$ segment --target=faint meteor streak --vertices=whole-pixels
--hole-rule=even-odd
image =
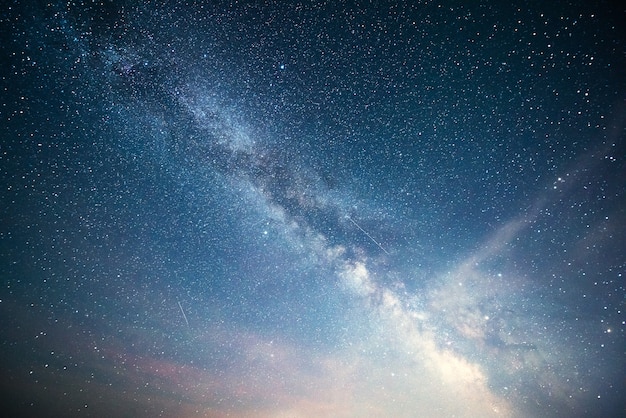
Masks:
[[[188,327],[190,327],[190,325],[187,318],[182,306],[180,302],[180,301],[177,302],[178,304],[184,319]]]
[[[381,244],[377,241],[366,231],[355,221],[349,216],[347,214],[346,217],[348,219],[360,230],[372,241],[382,250],[385,254],[390,255]]]

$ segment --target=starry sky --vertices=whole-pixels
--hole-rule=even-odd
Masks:
[[[0,9],[0,345],[1,405],[7,416],[162,417],[617,417],[626,414],[626,76],[626,7],[612,1],[502,2],[417,1],[409,2],[269,1],[262,2],[104,1],[4,2]]]

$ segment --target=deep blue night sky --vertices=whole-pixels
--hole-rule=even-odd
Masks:
[[[52,2],[11,2],[0,6],[0,275],[0,343],[1,409],[10,416],[175,417],[540,417],[624,416],[626,359],[626,67],[625,6],[609,1],[525,2],[521,4],[423,1],[403,3],[289,2]]]

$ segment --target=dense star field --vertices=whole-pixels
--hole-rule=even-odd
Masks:
[[[616,417],[626,415],[626,6],[611,1],[527,1],[514,6],[505,1],[359,3],[332,1],[273,2],[13,1],[0,5],[0,319],[0,411],[11,417]]]

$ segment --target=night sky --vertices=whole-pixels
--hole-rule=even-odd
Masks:
[[[618,1],[510,2],[434,1],[383,3],[320,1],[235,2],[13,1],[0,5],[0,412],[10,417],[619,417],[626,413],[626,7]]]

